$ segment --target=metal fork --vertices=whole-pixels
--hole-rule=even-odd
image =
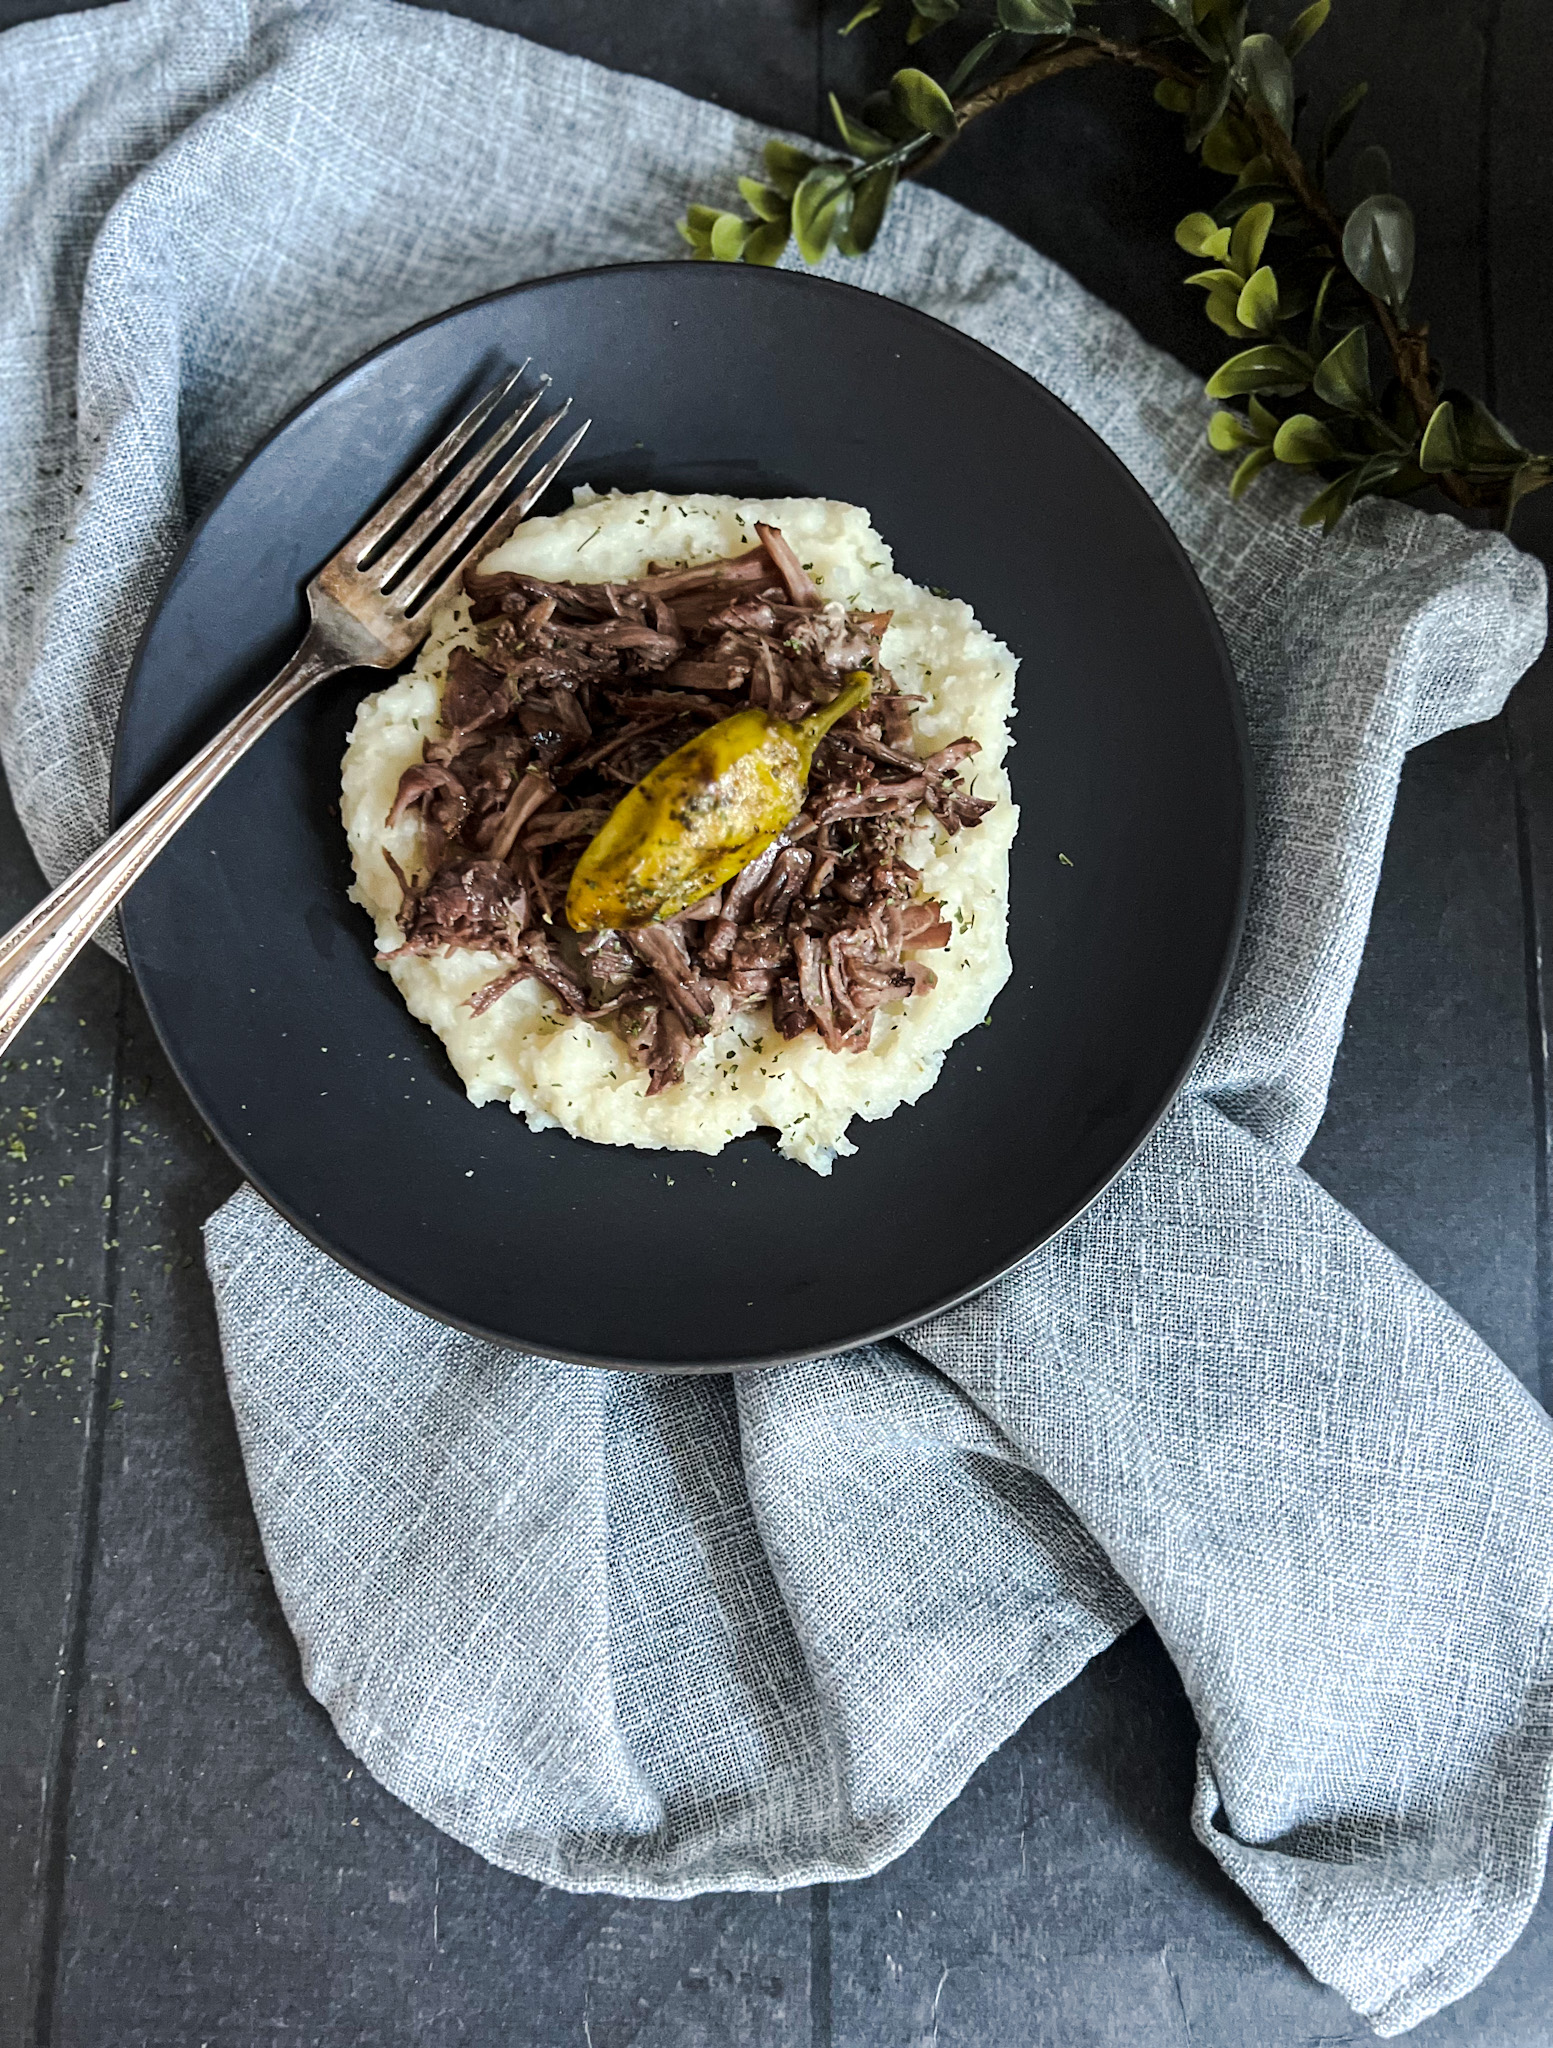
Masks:
[[[307,587],[311,623],[297,652],[268,686],[0,941],[0,1052],[6,1046],[91,936],[234,764],[281,716],[320,682],[348,668],[397,668],[422,643],[439,604],[452,593],[467,564],[508,535],[556,477],[592,423],[585,420],[494,520],[490,516],[569,408],[570,398],[546,418],[486,477],[540,403],[548,378],[461,463],[456,460],[522,379],[527,363],[481,399],[405,482],[314,576]]]

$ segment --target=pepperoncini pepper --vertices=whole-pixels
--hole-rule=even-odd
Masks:
[[[671,917],[729,881],[770,846],[802,811],[815,747],[832,726],[871,694],[872,676],[861,670],[853,672],[837,697],[793,725],[753,707],[730,715],[669,754],[623,797],[583,853],[572,876],[565,907],[569,925],[580,933],[637,926]]]

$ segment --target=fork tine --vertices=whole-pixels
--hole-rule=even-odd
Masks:
[[[437,587],[426,586],[406,607],[407,613],[418,613],[441,604],[450,596],[462,573],[477,551],[485,553],[504,542],[557,476],[592,425],[591,417],[579,426],[560,449],[537,473],[480,539],[471,543]],[[452,537],[439,554],[435,566],[424,563],[418,566],[417,575],[432,567],[433,576],[446,566],[450,549],[455,545]],[[461,539],[476,516],[475,507],[461,524]],[[511,469],[522,460],[523,450],[506,467]],[[559,413],[540,430],[547,433]]]
[[[571,408],[570,398],[553,414],[549,416],[500,468],[412,572],[401,591],[392,594],[403,601],[406,612],[418,609],[423,599],[409,596],[412,582],[422,592],[440,580],[451,564],[466,552],[474,536],[493,507],[517,479],[528,460]],[[561,464],[554,461],[538,474],[545,480],[536,491],[532,482],[524,489],[526,502],[532,504]],[[580,438],[578,434],[562,452],[561,461]]]
[[[478,544],[485,554],[500,546],[523,519],[553,481],[593,423],[591,417],[579,426],[558,452],[534,477],[513,502],[498,515]]]
[[[442,478],[444,472],[523,376],[531,359],[526,359],[522,366],[487,393],[464,417],[342,549],[353,568],[359,569],[375,546],[412,514],[424,495]]]
[[[513,414],[498,427],[457,467],[414,521],[368,569],[381,589],[385,589],[425,546],[471,492],[486,469],[507,447],[545,395],[543,383]]]

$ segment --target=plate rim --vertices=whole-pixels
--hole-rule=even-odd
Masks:
[[[1153,518],[1181,569],[1218,661],[1219,680],[1228,710],[1241,819],[1233,912],[1212,989],[1199,1024],[1153,1111],[1116,1161],[1052,1225],[930,1309],[796,1351],[739,1354],[724,1361],[677,1364],[620,1357],[603,1358],[551,1345],[543,1353],[501,1331],[430,1305],[343,1253],[277,1193],[212,1122],[163,1025],[161,1009],[146,986],[128,924],[121,922],[120,931],[130,972],[168,1063],[206,1128],[260,1198],[315,1249],[377,1291],[428,1319],[509,1351],[597,1369],[680,1377],[744,1372],[799,1363],[898,1338],[974,1298],[1072,1227],[1138,1157],[1175,1105],[1222,1010],[1246,932],[1257,834],[1256,795],[1243,693],[1219,622],[1185,546],[1146,489],[1108,442],[1064,400],[1029,372],[976,337],[908,303],[839,279],[774,268],[739,265],[726,267],[732,282],[866,299],[959,344],[1030,387],[1086,435],[1121,481]],[[690,259],[669,258],[590,266],[529,279],[472,297],[406,327],[357,356],[304,396],[253,446],[221,484],[165,567],[135,643],[117,710],[109,783],[109,825],[123,823],[125,729],[149,644],[169,593],[225,499],[268,450],[320,401],[379,358],[473,309],[576,280],[686,269]]]

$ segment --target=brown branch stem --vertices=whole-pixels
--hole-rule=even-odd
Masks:
[[[1198,82],[1192,73],[1150,43],[1130,44],[1101,36],[1068,37],[1044,44],[1025,61],[977,91],[953,102],[959,125],[955,136],[942,138],[901,173],[914,179],[933,166],[969,123],[1034,86],[1061,73],[1113,61],[1143,69],[1193,89]]]
[[[1190,71],[1150,43],[1132,44],[1098,36],[1066,39],[1043,47],[1009,72],[955,103],[959,129],[1035,85],[1063,72],[1111,61],[1146,70],[1192,89],[1200,82]],[[1266,107],[1247,101],[1242,108],[1262,147],[1307,215],[1327,236],[1333,261],[1342,264],[1342,225],[1291,139]],[[1366,292],[1370,308],[1422,432],[1437,404],[1425,326],[1402,328],[1384,300]],[[904,169],[903,175],[916,179],[933,167],[957,137],[942,138]],[[1471,485],[1442,477],[1441,485],[1462,504],[1476,501]]]
[[[1342,264],[1343,227],[1322,190],[1311,177],[1302,156],[1270,110],[1260,103],[1247,102],[1244,110],[1264,150],[1309,217],[1326,233],[1333,261]],[[1401,328],[1386,302],[1368,291],[1366,297],[1391,354],[1398,377],[1414,409],[1421,430],[1427,426],[1438,399],[1430,370],[1426,326]]]
[[[1151,42],[1129,43],[1093,35],[1057,38],[1044,44],[1007,73],[955,102],[957,133],[940,139],[902,167],[901,176],[916,179],[934,167],[968,124],[1036,85],[1065,72],[1110,62],[1141,69],[1195,91],[1202,79]],[[1267,107],[1238,95],[1240,111],[1253,127],[1259,144],[1308,218],[1325,235],[1331,260],[1344,269],[1342,223],[1290,137]],[[1422,432],[1438,404],[1438,390],[1429,352],[1427,324],[1401,325],[1386,302],[1366,290],[1367,303]],[[1502,484],[1490,489],[1473,478],[1446,474],[1432,480],[1458,504],[1465,507],[1501,503],[1509,494]],[[1523,493],[1553,480],[1552,474],[1522,486]]]
[[[969,123],[1039,83],[1066,71],[1093,66],[1109,59],[1094,43],[1078,39],[1064,39],[1056,44],[1047,44],[1015,68],[975,92],[954,102],[958,126],[955,134],[941,138],[903,169],[902,176],[915,179],[934,166]]]

